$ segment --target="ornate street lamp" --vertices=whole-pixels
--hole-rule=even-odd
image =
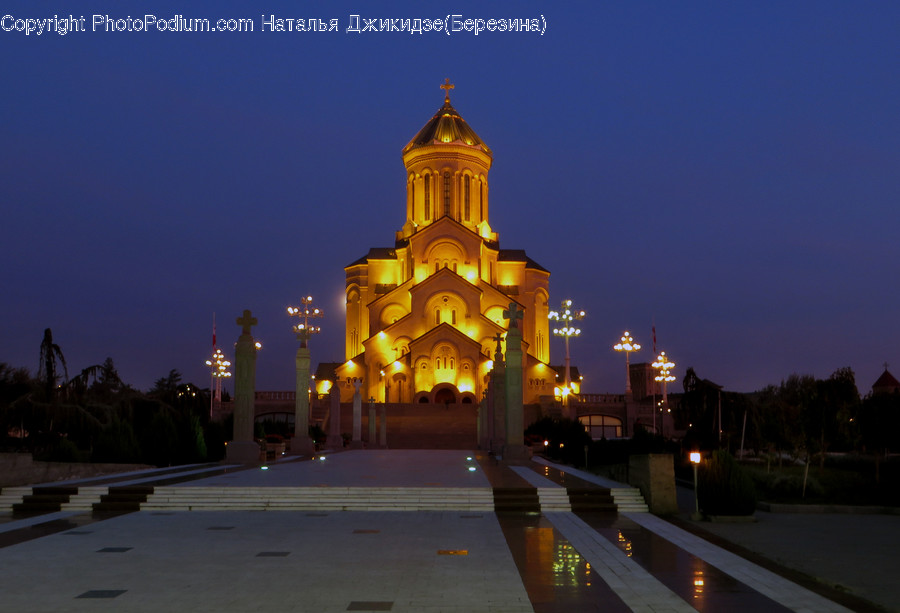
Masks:
[[[293,328],[301,342],[301,347],[306,348],[310,335],[321,332],[321,327],[310,325],[309,320],[321,317],[324,315],[321,310],[312,306],[312,295],[301,298],[302,307],[287,307],[288,316],[296,316],[302,320],[302,323],[297,324]]]
[[[220,349],[215,348],[212,357],[204,363],[211,368],[211,378],[214,385],[214,390],[211,396],[211,417],[214,403],[221,401],[221,392],[222,378],[226,378],[231,376],[231,372],[228,371],[228,367],[231,366],[231,362],[226,360],[224,355]]]
[[[585,311],[574,309],[572,299],[562,300],[560,312],[550,310],[548,317],[550,320],[560,322],[562,327],[552,329],[553,334],[564,338],[565,342],[565,386],[562,394],[564,406],[568,406],[568,399],[572,391],[571,383],[569,341],[570,337],[577,337],[581,332],[580,328],[576,328],[572,322],[582,320],[585,316]]]
[[[626,397],[631,396],[632,393],[630,379],[629,352],[636,351],[641,350],[641,345],[635,342],[630,333],[626,330],[620,340],[620,342],[613,347],[616,351],[625,353],[626,359],[626,389],[625,391]]]
[[[657,376],[653,377],[656,382],[662,382],[663,386],[663,409],[668,408],[667,397],[667,383],[677,379],[670,373],[675,365],[668,357],[663,350],[659,355],[654,363],[650,365],[657,370]],[[654,430],[656,430],[656,411],[654,411]]]
[[[301,307],[287,307],[287,311],[290,317],[297,316],[302,322],[292,327],[300,343],[295,360],[296,366],[295,409],[294,435],[291,442],[291,453],[308,454],[314,450],[314,445],[308,433],[310,410],[310,353],[308,347],[309,336],[320,332],[321,328],[310,324],[310,320],[324,316],[322,311],[312,306],[313,296],[306,296],[301,299]]]

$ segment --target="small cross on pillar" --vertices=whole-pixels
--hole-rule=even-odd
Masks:
[[[501,334],[497,333],[493,339],[496,344],[494,360],[497,364],[503,361],[503,355],[501,345],[503,338]]]
[[[519,328],[517,321],[523,319],[523,311],[519,310],[517,303],[511,302],[507,310],[504,310],[502,315],[504,319],[508,319],[510,321],[509,328]]]

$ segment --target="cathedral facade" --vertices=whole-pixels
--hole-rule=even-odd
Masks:
[[[344,402],[352,397],[355,380],[361,382],[363,398],[383,402],[477,403],[481,400],[497,347],[504,351],[509,312],[522,311],[524,403],[538,402],[539,397],[553,394],[556,373],[549,366],[548,286],[550,273],[520,250],[501,249],[498,236],[489,223],[489,175],[493,153],[449,102],[450,81],[444,85],[444,104],[401,151],[406,173],[405,223],[396,234],[393,247],[371,248],[368,253],[346,267],[346,328],[345,361],[334,371]]]

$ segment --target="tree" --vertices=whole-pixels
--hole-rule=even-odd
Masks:
[[[708,449],[718,447],[720,443],[718,432],[720,428],[724,430],[719,422],[720,408],[722,399],[721,386],[698,376],[692,367],[688,367],[683,381],[684,393],[676,417],[681,427],[687,430],[686,440],[689,446],[697,446]]]
[[[38,378],[43,384],[46,396],[46,400],[50,401],[54,399],[56,395],[57,383],[59,379],[59,374],[57,364],[62,366],[64,374],[64,383],[68,378],[67,369],[65,359],[59,346],[53,342],[52,333],[51,329],[47,328],[44,332],[44,336],[40,346],[40,364]]]
[[[176,369],[171,369],[167,376],[156,380],[153,387],[147,394],[160,398],[165,398],[170,397],[177,393],[177,389],[182,379],[181,373]]]
[[[876,482],[880,482],[880,465],[882,458],[886,457],[890,451],[900,449],[900,393],[874,393],[869,395],[862,401],[859,413],[859,429],[864,450],[873,454],[875,461],[875,474]]]

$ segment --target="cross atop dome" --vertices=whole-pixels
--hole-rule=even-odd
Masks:
[[[455,85],[450,83],[449,78],[446,78],[444,84],[440,85],[441,89],[445,90],[445,103],[449,103],[450,100],[449,95],[449,91],[455,88]]]

